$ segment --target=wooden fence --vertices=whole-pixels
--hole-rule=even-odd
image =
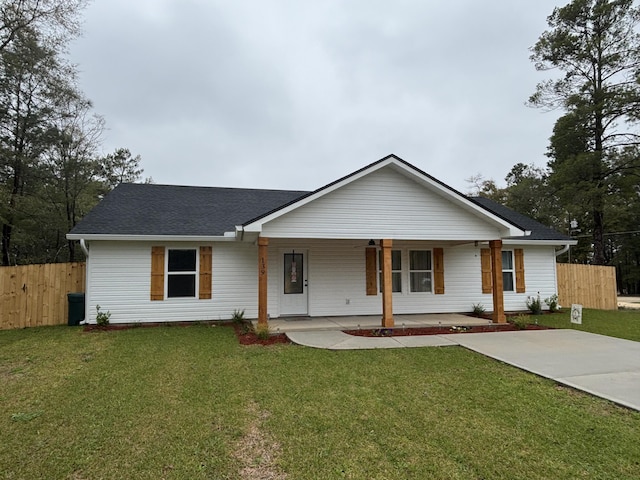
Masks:
[[[564,307],[568,307],[572,304],[581,304],[586,308],[590,308],[606,310],[617,310],[617,295],[616,272],[615,267],[574,264],[557,264],[557,277],[559,304]]]
[[[68,308],[67,293],[83,292],[85,287],[85,263],[61,263],[59,264],[43,264],[9,267],[0,267],[0,329],[11,329],[37,326],[66,324],[68,320]],[[559,303],[565,308],[577,302],[587,308],[611,310],[617,309],[617,293],[615,267],[610,267],[574,264],[557,264],[557,274]]]
[[[85,286],[85,263],[70,263],[42,264],[8,267],[0,267],[0,329],[12,329],[38,326],[67,324],[68,319],[68,308],[67,293],[78,292],[84,292]]]

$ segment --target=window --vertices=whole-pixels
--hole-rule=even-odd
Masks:
[[[427,250],[413,250],[409,252],[409,264],[410,292],[432,292],[432,265],[431,252]]]
[[[184,297],[196,297],[197,253],[196,249],[168,249],[167,277],[167,298]]]
[[[397,293],[402,292],[402,254],[401,250],[391,250],[392,272],[392,292]],[[379,267],[379,276],[380,292],[382,292],[382,266],[383,262],[382,255],[382,250],[380,250],[378,263]]]
[[[502,264],[503,286],[503,291],[514,291],[514,277],[515,275],[513,257],[513,251],[502,251]]]

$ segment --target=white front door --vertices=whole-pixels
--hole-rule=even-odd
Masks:
[[[282,274],[280,292],[280,315],[308,315],[308,273],[307,250],[290,250],[281,253]]]

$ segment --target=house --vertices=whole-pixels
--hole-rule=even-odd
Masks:
[[[476,303],[493,312],[494,322],[505,322],[504,311],[526,311],[526,298],[531,295],[550,296],[556,293],[556,254],[576,241],[487,199],[467,197],[392,154],[312,192],[135,184],[122,184],[112,190],[66,237],[79,241],[87,256],[86,319],[94,324],[97,305],[111,312],[111,323],[228,320],[234,310],[244,310],[247,317],[266,323],[269,318],[288,316],[382,315],[382,326],[393,326],[393,314],[471,312]]]

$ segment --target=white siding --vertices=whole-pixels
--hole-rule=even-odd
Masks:
[[[213,294],[210,300],[176,298],[157,301],[150,301],[151,245],[162,245],[157,242],[95,242],[90,243],[90,251],[86,297],[89,323],[95,323],[96,305],[100,305],[102,311],[111,311],[111,323],[132,323],[212,320],[229,319],[235,309],[244,310],[248,318],[257,317],[257,249],[252,245],[224,242],[210,244],[213,248]],[[178,244],[163,244],[171,247],[194,248],[203,244],[182,243]]]
[[[435,240],[493,240],[501,237],[500,230],[486,220],[445,198],[438,192],[431,190],[391,168],[386,168],[372,173],[267,223],[262,228],[262,236],[273,238],[335,238],[352,239],[375,238]]]
[[[461,312],[471,312],[474,304],[482,303],[488,311],[492,309],[492,294],[482,294],[481,281],[480,246],[476,247],[472,244],[461,246],[448,246],[444,243],[407,241],[394,241],[393,248],[403,250],[403,293],[393,293],[393,311],[397,314]],[[277,304],[281,289],[280,249],[309,249],[309,316],[363,315],[380,314],[382,310],[382,298],[380,294],[376,296],[366,296],[365,273],[365,252],[366,242],[345,240],[322,241],[272,240],[270,244],[269,312],[272,317],[278,316]],[[526,293],[505,292],[505,311],[526,311],[526,297],[540,294],[542,300],[556,293],[555,258],[553,247],[524,247]],[[435,247],[444,247],[444,261],[445,295],[437,295],[430,293],[408,293],[408,250],[413,249],[431,249]]]
[[[234,309],[244,309],[247,318],[257,318],[257,249],[256,245],[230,242],[213,243],[213,296],[211,300],[187,299],[171,299],[150,302],[151,246],[160,243],[136,242],[95,242],[91,243],[88,265],[87,308],[90,323],[95,323],[96,304],[104,311],[111,311],[111,323],[161,322],[229,319]],[[272,317],[279,317],[279,302],[282,289],[282,251],[290,249],[308,249],[309,316],[374,315],[381,313],[381,295],[367,296],[365,282],[365,249],[368,242],[360,240],[296,240],[272,239],[269,246],[268,314]],[[394,241],[394,248],[403,250],[403,292],[393,294],[393,311],[397,314],[422,313],[471,312],[473,304],[482,303],[488,311],[492,309],[492,295],[481,293],[480,245],[453,246],[444,242]],[[524,256],[527,293],[505,292],[505,310],[521,311],[526,309],[526,298],[539,292],[542,300],[556,292],[554,247],[527,247]],[[431,249],[435,247],[444,247],[445,294],[408,293],[407,252],[411,249]],[[201,244],[167,244],[171,247],[196,247]]]

